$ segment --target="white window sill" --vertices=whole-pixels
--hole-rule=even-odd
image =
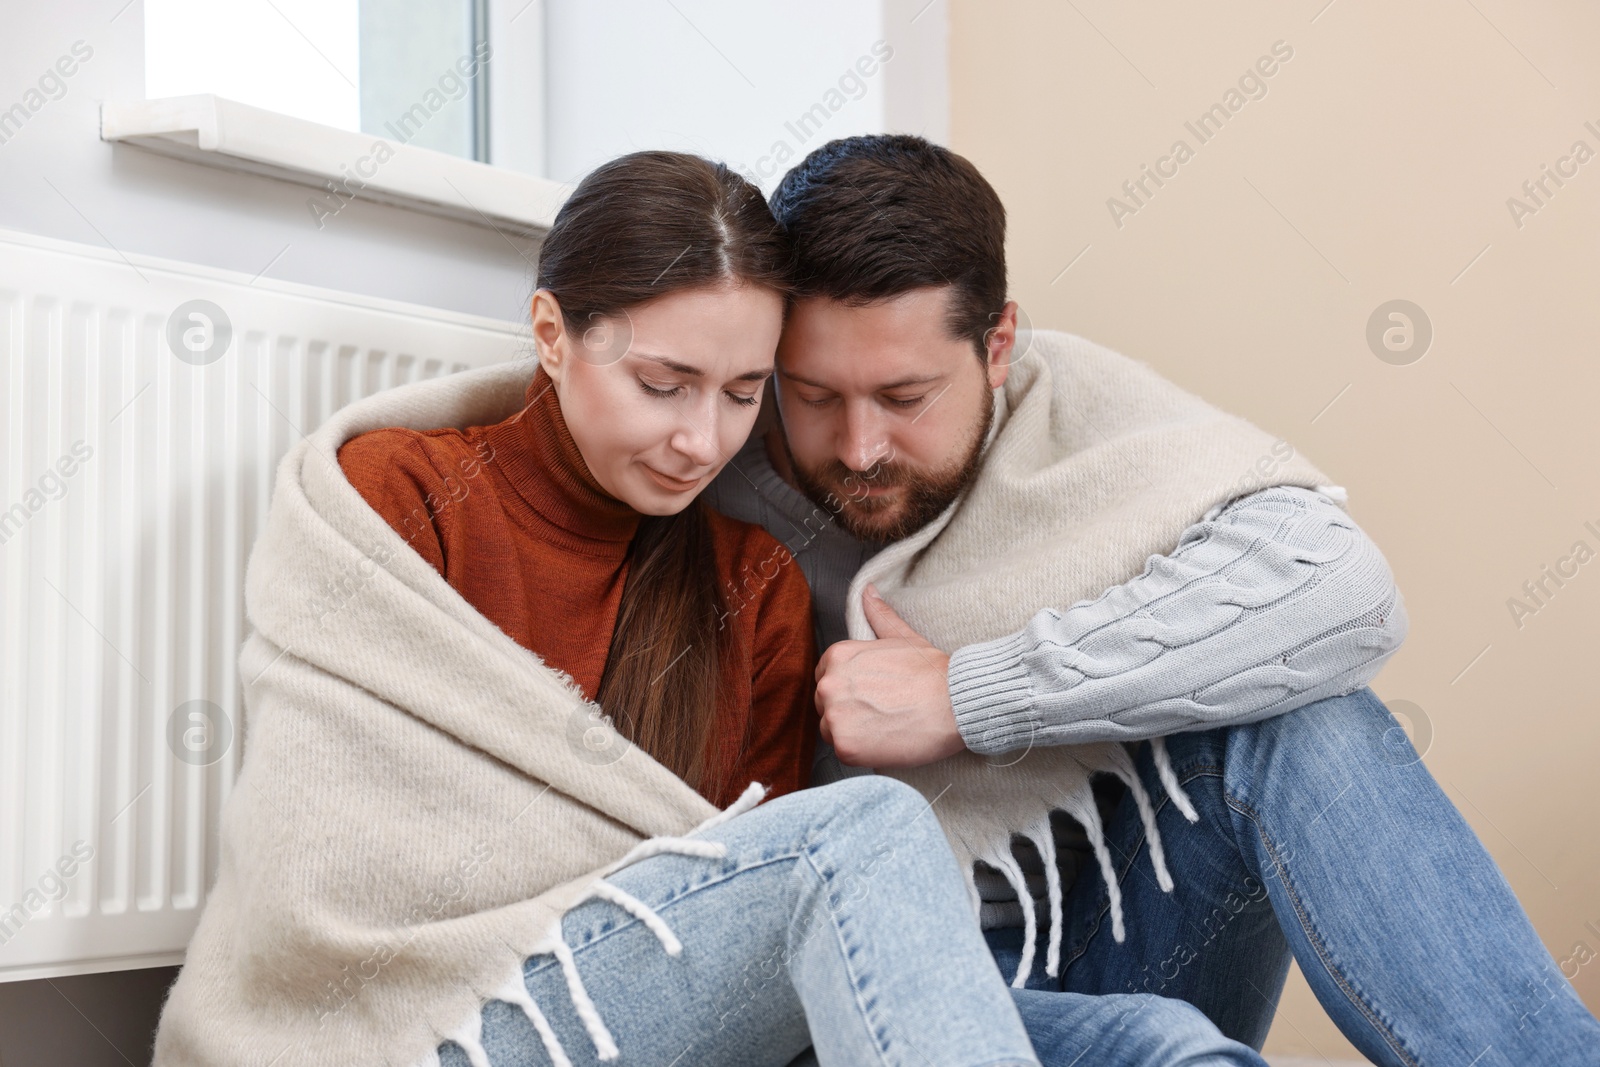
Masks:
[[[101,140],[131,144],[159,153],[220,168],[261,174],[309,186],[318,191],[308,199],[307,214],[321,226],[353,196],[486,226],[542,235],[548,229],[568,190],[559,183],[365,133],[342,130],[209,95],[198,95],[152,100],[106,103],[101,108]]]

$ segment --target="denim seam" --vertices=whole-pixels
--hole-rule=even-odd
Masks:
[[[851,954],[848,950],[836,913],[831,901],[832,891],[832,879],[817,863],[814,858],[815,848],[808,848],[803,852],[807,863],[822,881],[829,920],[834,932],[845,970],[850,979],[852,991],[857,1003],[858,1011],[867,1027],[877,1048],[880,1064],[889,1064],[888,1049],[884,1047],[884,1039],[874,1021],[872,1010],[863,1002],[861,985],[857,974],[851,964]]]
[[[1294,889],[1278,850],[1268,836],[1257,811],[1246,802],[1225,791],[1225,799],[1229,807],[1248,818],[1255,828],[1262,845],[1267,851],[1304,935],[1317,955],[1319,963],[1345,995],[1347,1001],[1358,1010],[1395,1054],[1406,1064],[1417,1067],[1419,1063],[1387,1022],[1382,1019],[1377,1011],[1334,964],[1331,952],[1316,930],[1300,896]]]
[[[658,912],[704,889],[730,880],[740,874],[787,860],[800,858],[801,850],[773,855],[764,855],[759,859],[720,873],[697,884],[693,884],[658,904],[646,905]],[[643,922],[629,913],[626,918],[615,927],[600,930],[595,936],[572,948],[575,955],[604,940]],[[530,970],[524,968],[524,978],[531,977],[550,967],[558,965],[558,961],[552,957],[547,958]]]
[[[887,1019],[879,1026],[872,1006],[863,1001],[862,978],[851,964],[852,956],[839,921],[839,916],[832,903],[833,889],[833,877],[815,859],[816,847],[811,846],[809,833],[803,855],[807,863],[822,881],[828,917],[835,933],[837,946],[856,1001],[859,1013],[877,1047],[880,1063],[887,1066],[890,1062],[890,1049],[886,1047],[883,1030],[897,1030]],[[1039,1061],[1007,1058],[987,1062],[974,1067],[1040,1067]],[[902,1037],[901,1042],[914,1051],[918,1051],[914,1044]]]

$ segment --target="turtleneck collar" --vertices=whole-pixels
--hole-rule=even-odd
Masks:
[[[548,523],[584,541],[601,543],[621,555],[637,531],[641,513],[605,492],[589,470],[563,416],[555,388],[541,365],[526,389],[526,406],[519,415],[488,428],[487,436],[494,451],[494,461],[529,507]]]

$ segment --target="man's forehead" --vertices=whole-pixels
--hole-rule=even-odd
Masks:
[[[941,381],[949,376],[944,373],[922,373],[909,375],[899,375],[879,381],[869,381],[866,387],[873,391],[902,388]],[[785,379],[818,388],[827,389],[837,388],[839,383],[785,369],[783,361],[779,360],[779,374]]]
[[[790,380],[823,388],[836,388],[841,384],[878,390],[930,382],[949,377],[950,367],[968,350],[965,342],[949,337],[945,312],[947,294],[941,290],[919,290],[863,305],[816,296],[798,300],[787,320],[777,354],[778,372]]]
[[[907,327],[929,322],[936,325],[942,322],[948,313],[954,289],[948,285],[915,288],[890,296],[872,299],[841,299],[824,295],[805,295],[794,298],[790,313],[802,320],[861,326],[886,326],[892,323]]]

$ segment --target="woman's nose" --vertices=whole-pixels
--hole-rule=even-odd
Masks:
[[[720,457],[717,441],[715,419],[687,418],[673,436],[671,442],[672,446],[699,467],[705,467],[714,464]]]

